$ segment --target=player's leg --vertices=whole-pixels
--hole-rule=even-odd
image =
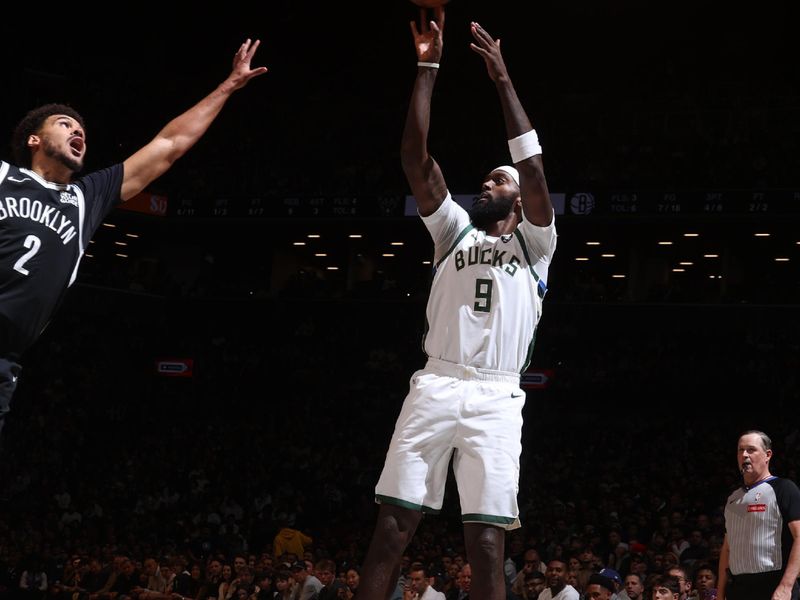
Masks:
[[[513,377],[507,382],[498,374],[499,381],[471,381],[473,388],[468,394],[469,402],[464,404],[459,425],[463,437],[457,442],[453,465],[459,492],[467,553],[472,573],[470,597],[492,600],[502,600],[506,597],[504,572],[503,568],[505,531],[519,527],[517,496],[521,447],[522,411],[524,396]]]
[[[424,512],[435,513],[441,509],[452,448],[450,442],[455,434],[457,404],[451,397],[452,378],[441,377],[436,374],[419,371],[411,378],[411,386],[398,418],[382,472],[376,487],[376,498],[381,504],[376,527],[362,570],[358,597],[368,600],[382,600],[389,597],[397,585],[402,554],[410,542]]]
[[[504,556],[505,529],[497,526],[481,523],[465,523],[464,530],[467,558],[471,568],[472,574],[470,597],[492,600],[506,600],[505,578],[503,566]]]
[[[4,358],[0,358],[0,434],[5,421],[5,418],[10,409],[11,400],[15,390],[17,378],[21,369],[20,365]]]
[[[401,557],[413,537],[422,516],[420,511],[389,504],[381,504],[376,526],[362,569],[358,590],[358,597],[367,600],[382,600],[390,598],[398,582]]]
[[[489,452],[482,456],[458,450],[455,456],[454,464],[463,514],[466,550],[472,573],[470,597],[492,600],[502,600],[506,598],[505,579],[503,566],[505,534],[506,530],[518,526],[516,495],[515,461],[505,452]],[[488,458],[488,464],[483,463]]]

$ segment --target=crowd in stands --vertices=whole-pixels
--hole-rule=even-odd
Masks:
[[[422,304],[269,300],[229,303],[202,299],[180,302],[83,286],[73,290],[59,317],[30,352],[0,450],[0,597],[72,600],[186,599],[272,597],[296,585],[337,585],[337,597],[350,598],[375,521],[374,487],[410,372],[421,365]],[[563,578],[583,593],[596,573],[611,568],[622,588],[638,574],[644,587],[679,565],[687,578],[708,561],[714,573],[722,535],[721,505],[738,482],[734,448],[739,431],[761,426],[777,441],[773,472],[795,479],[800,440],[792,414],[800,362],[796,321],[775,310],[751,308],[562,305],[555,302],[542,322],[534,365],[554,372],[549,386],[530,390],[526,406],[520,490],[522,528],[508,533],[507,570],[510,594],[529,599],[542,581],[536,573],[558,558],[564,562]],[[424,519],[406,557],[398,599],[413,580],[427,583],[457,600],[468,587],[457,495],[451,480],[442,514]],[[192,378],[156,375],[154,361],[165,357],[194,359]],[[302,548],[281,546],[285,529],[301,532]]]
[[[357,600],[359,574],[377,513],[373,491],[409,377],[421,364],[426,272],[412,277],[411,294],[398,274],[380,273],[361,287],[301,265],[280,290],[270,285],[270,266],[257,245],[249,246],[244,269],[238,245],[229,259],[214,255],[215,224],[207,237],[179,258],[199,265],[190,280],[176,277],[166,261],[186,239],[170,232],[156,252],[125,263],[84,259],[79,280],[45,334],[23,359],[24,371],[0,443],[0,600]],[[644,600],[654,586],[679,587],[697,600],[711,600],[723,531],[722,505],[739,482],[734,443],[744,429],[762,428],[776,441],[772,472],[799,481],[800,433],[796,417],[800,346],[797,277],[754,269],[762,278],[740,277],[740,288],[660,281],[637,290],[565,264],[555,265],[534,354],[534,367],[550,372],[550,381],[527,392],[519,494],[522,528],[508,532],[505,567],[510,600],[531,600],[546,587],[570,585],[583,594],[596,585],[623,600]],[[765,75],[760,84],[737,79],[740,59],[694,76],[684,68],[694,59],[669,43],[669,65],[629,64],[629,73],[610,73],[617,65],[605,63],[593,82],[556,68],[520,85],[544,144],[549,185],[554,190],[682,189],[798,189],[800,96],[782,69],[789,59],[744,65]],[[336,92],[343,62],[337,56],[335,68],[315,70],[324,85],[307,92],[302,116],[314,137],[297,136],[297,94],[270,93],[269,111],[254,91],[246,110],[225,112],[203,141],[153,188],[175,202],[319,194],[404,195],[408,192],[396,154],[412,74],[390,70],[392,83],[369,85],[369,102]],[[472,71],[464,70],[465,86],[450,85],[437,100],[431,146],[455,191],[470,191],[506,151],[499,123],[453,107],[484,112],[497,101],[479,96]],[[395,599],[412,600],[430,587],[452,600],[468,599],[471,574],[464,547],[457,492],[451,479],[441,515],[424,518],[404,558]],[[28,67],[21,81],[34,91],[86,86],[90,125],[135,113],[135,131],[99,133],[90,166],[103,166],[141,144],[141,122],[159,124],[168,106],[147,107],[131,89],[124,94],[97,75],[118,68],[92,53],[99,65],[85,75],[52,75]],[[129,83],[176,105],[186,93],[172,71],[162,87],[149,87],[152,75],[143,65]],[[159,375],[154,366],[158,359],[191,360],[192,371],[184,377]],[[341,135],[333,118],[353,105],[359,114]],[[260,223],[255,242],[286,223]],[[571,12],[592,11],[592,3],[566,4]],[[385,67],[385,57],[374,52],[375,66]],[[755,49],[736,40],[743,54]],[[707,31],[710,48],[719,33]],[[103,105],[116,111],[104,120]]]

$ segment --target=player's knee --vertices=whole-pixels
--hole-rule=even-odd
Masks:
[[[381,509],[378,521],[378,526],[376,530],[385,543],[395,546],[405,548],[413,535],[419,521],[420,515],[415,511],[398,507],[384,505]]]
[[[470,524],[467,528],[467,537],[470,541],[470,546],[471,554],[470,561],[478,561],[484,564],[493,564],[498,560],[502,561],[503,557],[503,553],[504,531],[500,528],[488,525]]]

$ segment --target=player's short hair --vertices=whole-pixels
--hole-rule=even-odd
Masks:
[[[29,136],[38,132],[47,118],[53,115],[62,114],[77,120],[81,127],[85,128],[83,119],[77,111],[68,105],[54,103],[50,103],[31,110],[25,116],[17,125],[12,136],[12,149],[17,166],[28,168],[32,167],[32,157],[27,142]]]

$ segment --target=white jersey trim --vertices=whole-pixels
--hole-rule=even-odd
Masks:
[[[85,200],[82,191],[78,186],[70,185],[69,187],[71,191],[75,193],[78,203],[78,210],[79,214],[78,225],[78,256],[69,282],[68,287],[72,285],[76,279],[80,263],[84,253],[83,228],[85,217]]]
[[[35,172],[29,169],[20,168],[20,172],[24,173],[30,176],[41,185],[49,189],[57,190],[62,191],[67,190],[70,186],[70,184],[61,184],[48,181],[43,178]]]

